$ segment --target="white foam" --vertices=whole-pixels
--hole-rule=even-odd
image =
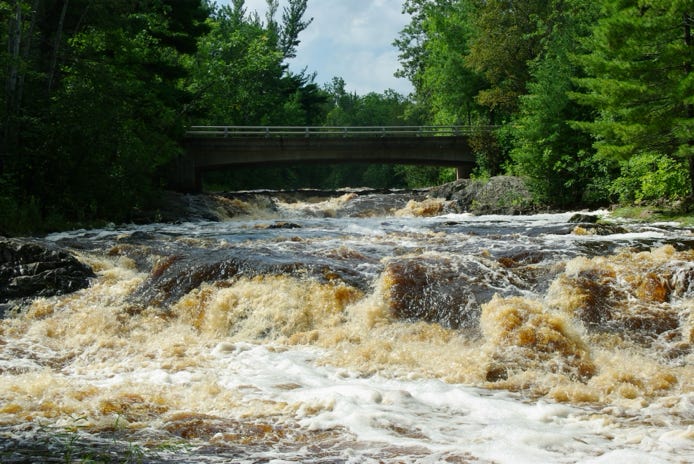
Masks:
[[[243,351],[215,350],[220,363],[220,379],[225,387],[231,389],[250,384],[257,388],[245,392],[248,400],[260,399],[284,402],[292,406],[289,410],[301,426],[309,430],[329,430],[345,428],[362,442],[382,446],[417,446],[429,448],[432,454],[444,455],[464,451],[480,459],[502,463],[625,462],[619,460],[627,457],[633,462],[668,462],[664,459],[694,454],[691,430],[669,430],[665,427],[627,426],[610,426],[597,419],[590,419],[591,412],[577,407],[547,402],[526,402],[517,396],[502,392],[492,392],[434,380],[413,380],[386,378],[377,376],[363,378],[348,372],[314,364],[321,352],[302,348],[278,352],[263,346],[255,346]],[[661,437],[646,445],[644,439],[648,434]],[[294,384],[290,390],[277,387],[288,383]]]

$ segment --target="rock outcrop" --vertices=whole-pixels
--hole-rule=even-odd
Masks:
[[[88,286],[90,278],[95,277],[92,269],[78,260],[72,255],[66,251],[33,242],[27,239],[8,239],[0,238],[0,312],[4,303],[14,300],[36,297],[45,297],[73,292]]]
[[[485,181],[473,179],[461,179],[429,190],[427,195],[431,198],[442,198],[450,202],[449,208],[455,213],[468,212],[475,214],[501,214],[508,215],[537,213],[538,206],[525,182],[520,177],[506,176],[497,176]]]

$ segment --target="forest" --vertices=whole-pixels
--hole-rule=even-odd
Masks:
[[[393,71],[412,82],[414,93],[403,96],[391,90],[361,96],[347,91],[349,84],[339,75],[322,84],[310,70],[292,72],[288,65],[312,19],[305,14],[310,0],[291,0],[280,10],[278,0],[269,0],[265,17],[247,10],[243,0],[220,5],[208,0],[0,0],[0,68],[4,87],[0,95],[0,234],[35,233],[87,224],[128,221],[157,202],[166,186],[166,166],[179,155],[186,126],[210,124],[249,125],[464,125],[497,127],[472,141],[477,160],[476,179],[503,174],[525,177],[539,201],[558,209],[619,204],[678,202],[688,209],[694,189],[694,92],[692,31],[694,0],[403,0],[401,9],[412,19],[393,42],[399,53],[400,68]],[[432,185],[452,180],[452,171],[441,168],[379,165],[293,166],[263,170],[267,185],[253,185],[253,171],[227,171],[206,178],[206,187],[231,189],[363,186],[390,188]]]

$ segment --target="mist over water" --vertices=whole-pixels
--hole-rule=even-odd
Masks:
[[[0,455],[2,462],[105,462],[295,462],[610,463],[615,462],[684,463],[694,461],[694,237],[691,230],[671,224],[570,224],[571,213],[528,216],[474,216],[448,213],[445,201],[418,199],[409,192],[382,194],[353,191],[299,200],[280,193],[248,194],[230,200],[236,215],[220,222],[190,222],[67,232],[44,238],[72,251],[98,274],[89,288],[65,296],[38,299],[0,322]]]

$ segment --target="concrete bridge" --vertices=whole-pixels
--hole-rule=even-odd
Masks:
[[[184,152],[177,161],[172,174],[172,186],[180,191],[199,192],[202,186],[202,175],[204,171],[234,166],[270,165],[308,163],[387,163],[391,164],[448,166],[457,168],[459,177],[468,177],[475,165],[475,160],[468,141],[472,134],[489,128],[457,126],[324,127],[252,126],[193,126],[186,134],[184,141]]]

